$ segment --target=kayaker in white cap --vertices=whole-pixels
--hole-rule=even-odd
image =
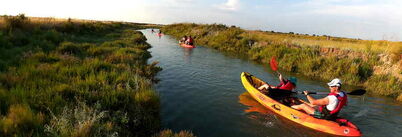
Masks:
[[[308,114],[312,115],[317,118],[326,119],[332,119],[336,118],[337,114],[339,113],[343,106],[345,106],[347,102],[347,97],[345,92],[341,91],[341,89],[342,83],[340,79],[336,78],[331,81],[331,82],[327,83],[330,89],[330,92],[328,96],[320,99],[315,99],[309,95],[309,91],[303,91],[303,92],[307,97],[309,103],[304,103],[299,105],[295,105],[291,106],[293,108],[297,110],[302,110],[306,112]]]

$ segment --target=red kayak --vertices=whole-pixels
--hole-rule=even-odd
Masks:
[[[180,43],[180,46],[187,48],[195,48],[195,45],[190,45],[182,43]]]
[[[157,33],[157,37],[158,35],[159,37],[163,35],[162,33]]]

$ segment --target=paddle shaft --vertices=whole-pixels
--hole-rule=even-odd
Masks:
[[[351,95],[364,95],[366,92],[366,90],[362,89],[358,89],[354,90],[350,92],[345,92],[346,94]],[[323,95],[327,95],[330,93],[326,92],[309,92],[309,94],[314,94]],[[296,93],[303,94],[303,92],[297,91],[293,92]]]
[[[308,94],[312,94],[323,95],[327,95],[330,93],[326,92],[308,92]],[[301,91],[296,91],[293,93],[303,94],[305,94]]]

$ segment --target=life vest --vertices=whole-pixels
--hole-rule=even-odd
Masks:
[[[295,87],[295,85],[289,81],[286,81],[286,83],[281,82],[277,87],[279,89],[292,91]]]
[[[188,38],[188,42],[191,43],[193,42],[193,39],[192,38]]]
[[[331,93],[327,96],[332,95],[336,96],[337,100],[338,98],[338,103],[334,110],[330,111],[328,109],[329,113],[326,115],[335,115],[335,116],[339,113],[343,106],[345,106],[347,103],[347,96],[345,92],[341,91],[344,95],[342,98],[339,94],[333,93]],[[327,112],[323,110],[326,109],[327,111],[326,105],[323,105],[319,107],[319,111],[322,112]]]

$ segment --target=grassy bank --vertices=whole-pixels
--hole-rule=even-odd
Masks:
[[[52,136],[67,137],[74,136],[78,137],[95,136],[152,136],[160,131],[160,119],[159,115],[160,107],[159,97],[152,87],[153,83],[157,81],[155,75],[161,70],[155,63],[147,64],[147,60],[152,56],[147,50],[150,46],[141,32],[134,30],[144,28],[142,24],[112,22],[76,21],[69,19],[65,21],[52,21],[44,20],[34,21],[22,15],[17,16],[2,16],[0,22],[0,132],[0,136]]]
[[[282,33],[270,31],[266,32],[260,31],[247,31],[234,26],[228,27],[224,25],[214,24],[209,25],[189,24],[172,24],[162,28],[163,32],[174,36],[179,39],[185,35],[195,36],[196,45],[202,45],[226,52],[238,54],[246,54],[249,59],[262,63],[268,63],[272,56],[276,56],[281,70],[302,74],[320,80],[329,80],[336,77],[340,78],[347,84],[365,86],[371,93],[381,95],[402,98],[402,81],[400,76],[402,75],[402,63],[401,59],[402,47],[402,42],[362,40],[325,36],[314,36],[290,33]],[[398,68],[388,71],[382,71],[375,68],[388,67],[388,66]],[[377,55],[387,55],[386,62],[382,57]]]

